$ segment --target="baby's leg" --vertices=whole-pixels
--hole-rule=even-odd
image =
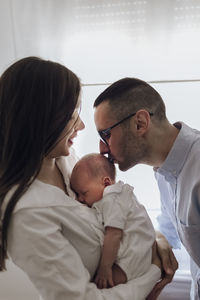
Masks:
[[[116,264],[114,264],[112,268],[112,274],[114,285],[123,284],[121,283],[126,283],[127,281],[127,277],[125,272]]]

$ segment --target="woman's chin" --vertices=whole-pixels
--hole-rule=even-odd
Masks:
[[[63,156],[68,156],[70,153],[69,147],[68,147],[64,149],[62,149],[64,150],[60,152],[60,156],[59,154],[58,157]]]
[[[65,152],[66,153],[62,156],[68,156],[70,153],[69,149],[66,149]]]

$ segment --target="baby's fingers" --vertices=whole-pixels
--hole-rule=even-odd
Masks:
[[[112,277],[110,278],[108,278],[108,286],[110,287],[114,287],[114,283]]]

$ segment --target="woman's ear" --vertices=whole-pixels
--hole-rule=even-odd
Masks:
[[[112,184],[112,182],[110,178],[111,177],[105,176],[107,177],[103,177],[103,181],[104,187],[108,186]]]

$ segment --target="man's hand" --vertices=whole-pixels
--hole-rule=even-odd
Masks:
[[[171,282],[176,271],[178,267],[178,263],[168,242],[164,236],[160,233],[158,231],[156,241],[156,253],[155,250],[155,246],[153,246],[152,263],[156,264],[159,268],[158,262],[157,264],[158,257],[160,258],[161,266],[162,278],[154,287],[152,291],[147,298],[147,300],[154,300],[158,297],[162,290],[167,284]]]

